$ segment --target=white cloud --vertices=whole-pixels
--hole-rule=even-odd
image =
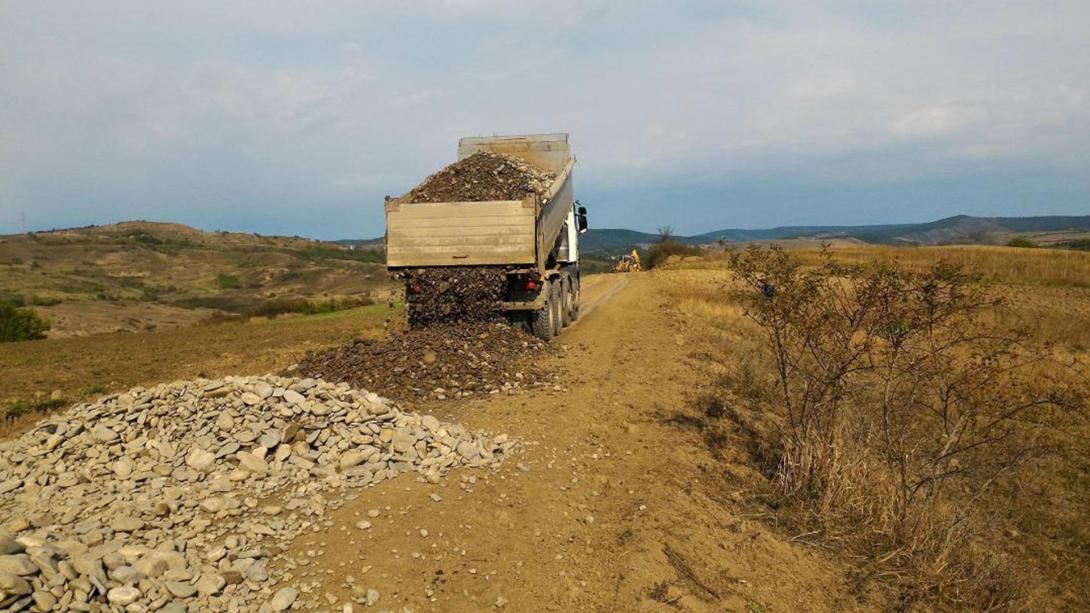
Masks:
[[[1090,171],[1090,4],[1083,2],[937,2],[683,2],[431,0],[405,3],[333,2],[316,6],[198,1],[169,8],[137,2],[29,3],[0,0],[0,231],[11,228],[11,210],[25,211],[34,226],[66,225],[80,207],[94,207],[80,220],[140,216],[247,225],[312,223],[317,215],[350,217],[364,235],[382,231],[377,203],[452,157],[457,137],[467,134],[568,130],[578,150],[581,183],[600,190],[629,183],[739,182],[761,177],[849,186],[930,180],[937,176],[984,174],[993,164],[1015,163],[1083,177]],[[252,210],[266,211],[274,220],[247,218]]]

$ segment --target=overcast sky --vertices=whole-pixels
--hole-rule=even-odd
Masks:
[[[986,215],[1090,214],[1090,1],[839,1],[807,2],[409,0],[385,2],[77,1],[0,0],[0,233],[140,219],[176,221],[204,228],[336,238],[381,236],[383,194],[402,194],[425,175],[454,159],[459,136],[568,131],[577,157],[576,193],[591,212],[593,226],[649,230],[668,223],[684,234],[729,227],[924,221],[959,213]]]

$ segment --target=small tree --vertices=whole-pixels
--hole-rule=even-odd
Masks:
[[[18,307],[9,302],[0,301],[0,342],[8,342],[40,339],[45,338],[45,334],[51,327],[48,321],[40,317],[32,310]]]

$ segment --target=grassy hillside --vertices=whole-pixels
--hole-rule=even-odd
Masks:
[[[76,336],[110,331],[150,329],[188,325],[217,313],[243,314],[269,312],[270,305],[285,310],[298,309],[304,300],[314,305],[386,299],[391,287],[385,275],[381,252],[294,237],[267,237],[254,234],[200,231],[183,225],[137,221],[117,224],[0,237],[0,298],[32,308],[52,321],[51,337]]]

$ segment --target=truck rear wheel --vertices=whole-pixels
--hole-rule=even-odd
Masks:
[[[548,298],[543,308],[530,312],[529,319],[531,332],[538,338],[548,341],[556,334],[557,324],[555,317],[555,313],[554,302]]]
[[[570,281],[565,281],[562,286],[561,317],[561,322],[563,327],[569,326],[573,320],[572,316],[574,300],[573,288]]]
[[[561,332],[564,326],[563,315],[563,283],[558,279],[552,283],[551,289],[549,303],[553,310],[553,319],[555,327],[554,336],[558,336]]]
[[[580,293],[578,284],[572,285],[572,306],[570,318],[572,322],[578,320],[580,307]]]

